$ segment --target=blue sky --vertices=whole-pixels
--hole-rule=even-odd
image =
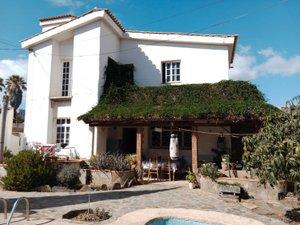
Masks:
[[[27,51],[15,50],[21,46],[19,41],[41,31],[38,22],[38,18],[68,13],[79,15],[96,6],[111,9],[118,18],[127,29],[136,29],[154,31],[165,31],[239,34],[238,47],[234,67],[230,72],[230,78],[248,80],[258,85],[259,89],[264,93],[269,102],[277,106],[283,106],[285,101],[300,94],[300,29],[299,25],[300,17],[300,1],[296,0],[204,0],[112,0],[6,0],[0,0],[0,76],[5,77],[14,72],[26,76]],[[2,50],[8,48],[13,50]]]

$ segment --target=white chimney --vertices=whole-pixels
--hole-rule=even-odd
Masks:
[[[62,15],[50,17],[40,19],[40,25],[42,28],[42,32],[46,31],[53,28],[66,23],[72,20],[77,18],[76,16],[69,14],[65,14],[67,15]]]

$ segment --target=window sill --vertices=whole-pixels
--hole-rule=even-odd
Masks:
[[[56,97],[50,97],[50,100],[54,102],[60,102],[67,101],[71,101],[72,97],[73,96],[58,96]]]
[[[175,85],[183,83],[180,81],[173,81],[175,82],[162,83],[162,85]]]

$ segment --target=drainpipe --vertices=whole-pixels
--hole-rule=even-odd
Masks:
[[[92,129],[92,147],[91,156],[94,156],[94,150],[95,142],[94,144],[95,138],[95,126],[93,126]]]
[[[8,99],[9,99],[7,94],[5,93],[3,97],[3,101],[2,114],[1,133],[0,144],[0,164],[3,163],[4,159],[3,152],[4,154],[4,149],[5,133],[6,121],[8,106]]]

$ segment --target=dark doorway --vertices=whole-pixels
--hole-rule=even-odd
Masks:
[[[122,145],[122,153],[125,154],[135,154],[136,152],[136,137],[137,129],[135,128],[123,128]]]

